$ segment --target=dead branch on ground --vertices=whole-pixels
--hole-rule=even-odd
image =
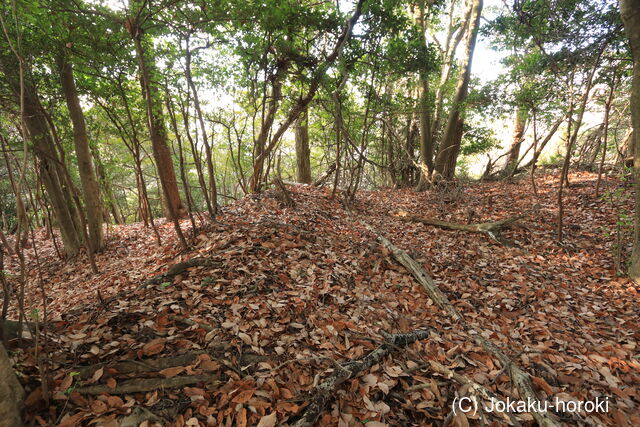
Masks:
[[[297,422],[292,425],[295,427],[306,427],[314,425],[316,421],[322,413],[327,404],[342,383],[354,377],[360,372],[370,368],[374,365],[381,362],[383,358],[400,347],[405,347],[414,342],[420,340],[427,338],[430,334],[430,330],[418,330],[413,332],[388,335],[386,337],[387,341],[379,346],[373,351],[360,359],[343,363],[334,367],[333,373],[315,388],[313,397],[310,403],[305,409],[300,418]]]
[[[467,322],[462,315],[452,304],[444,293],[438,287],[423,267],[403,250],[395,246],[387,239],[366,223],[366,228],[376,236],[378,241],[392,253],[394,259],[406,268],[423,287],[431,299],[450,316],[461,325],[462,329],[466,331],[469,337],[486,351],[500,361],[501,365],[509,372],[512,383],[518,390],[520,399],[529,402],[539,402],[540,400],[535,393],[530,376],[513,362],[501,349],[487,339]],[[531,414],[541,427],[554,427],[559,425],[556,416],[547,412],[539,412],[535,411]],[[538,407],[545,407],[540,403]]]
[[[411,215],[404,215],[398,214],[399,219],[406,222],[415,222],[438,227],[443,229],[473,232],[484,234],[488,236],[492,239],[506,246],[510,246],[512,244],[501,236],[501,231],[512,226],[524,216],[513,216],[498,221],[470,224],[463,224],[444,221]]]

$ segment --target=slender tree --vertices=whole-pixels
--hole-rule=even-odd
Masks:
[[[58,64],[61,84],[73,127],[73,134],[74,144],[84,200],[86,208],[89,240],[92,251],[99,251],[104,247],[103,228],[103,208],[98,180],[93,165],[84,115],[80,103],[75,83],[72,64],[63,48],[58,57]]]
[[[471,70],[472,62],[483,5],[483,0],[470,0],[468,6],[470,11],[468,24],[466,34],[466,42],[462,60],[460,66],[460,74],[456,88],[444,135],[440,146],[434,167],[434,172],[440,177],[448,180],[453,178],[457,159],[459,153],[462,137],[464,119],[463,117],[464,103],[467,97],[469,84],[471,76]]]
[[[300,116],[296,122],[295,131],[296,164],[296,176],[297,182],[308,184],[312,182],[311,172],[309,139],[308,126],[308,109],[306,109]]]
[[[133,40],[140,72],[140,81],[147,111],[147,124],[151,139],[154,157],[163,192],[163,206],[167,217],[173,219],[186,215],[186,210],[182,203],[177,183],[176,175],[168,143],[167,132],[163,108],[163,98],[160,92],[161,82],[153,53],[151,36],[146,34],[142,24],[143,18],[149,18],[142,11],[132,8],[137,11],[124,22],[125,27]],[[136,0],[132,0],[133,4],[140,3]]]
[[[635,207],[633,245],[633,250],[630,261],[629,272],[629,277],[636,282],[640,282],[640,0],[620,0],[619,4],[622,18],[631,49],[633,60],[633,73],[632,88],[630,96],[630,104],[632,123],[634,130],[634,140],[630,143],[635,147],[633,168],[635,183]]]

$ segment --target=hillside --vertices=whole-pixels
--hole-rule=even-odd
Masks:
[[[608,398],[607,413],[556,413],[560,421],[569,425],[639,425],[640,367],[637,344],[640,337],[639,287],[614,272],[617,212],[611,203],[594,196],[595,175],[583,172],[570,174],[571,187],[565,197],[566,233],[562,243],[557,242],[555,230],[557,180],[551,174],[538,178],[539,198],[532,196],[527,182],[472,183],[440,192],[415,193],[409,190],[362,191],[348,209],[326,189],[303,185],[287,186],[296,206],[284,209],[272,190],[246,197],[225,208],[215,223],[201,226],[195,233],[193,250],[181,252],[170,223],[160,225],[164,245],[155,247],[152,233],[138,224],[110,228],[106,249],[95,257],[100,274],[92,274],[85,259],[66,264],[56,260],[54,248],[41,229],[37,244],[39,269],[32,248],[26,250],[33,284],[43,283],[49,317],[54,319],[38,340],[53,386],[53,400],[46,405],[37,386],[42,370],[32,352],[16,351],[17,366],[27,392],[25,421],[43,425],[137,425],[146,419],[185,425],[279,425],[296,422],[321,393],[317,385],[389,342],[389,334],[429,331],[427,337],[407,346],[387,345],[389,355],[341,384],[329,394],[318,425],[440,425],[447,421],[455,425],[506,424],[506,417],[498,413],[452,413],[453,399],[478,393],[476,384],[503,400],[519,398],[507,369],[432,299],[388,249],[379,244],[369,226],[420,263],[468,323],[530,375],[537,395],[550,401],[587,401]],[[404,220],[407,214],[459,223],[495,221],[517,215],[523,217],[502,233],[506,245],[480,233],[447,230]],[[525,412],[508,421],[530,426],[533,417]],[[37,306],[42,314],[41,300],[29,301],[26,313]],[[192,237],[189,221],[183,220],[183,230]]]

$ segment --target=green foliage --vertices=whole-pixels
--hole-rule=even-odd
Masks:
[[[466,156],[485,153],[495,148],[500,148],[499,142],[497,139],[493,130],[489,128],[480,126],[473,126],[465,125],[464,129],[462,146],[461,147],[461,153]]]
[[[542,166],[558,166],[562,164],[564,160],[564,158],[563,154],[557,152],[553,154],[548,156],[540,157],[539,162]]]

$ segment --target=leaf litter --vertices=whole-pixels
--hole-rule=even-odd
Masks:
[[[469,323],[502,349],[531,376],[539,398],[581,401],[608,398],[608,413],[558,413],[566,425],[640,425],[640,384],[638,286],[616,274],[612,253],[616,240],[602,229],[615,227],[617,218],[612,206],[594,196],[595,174],[579,172],[571,174],[572,185],[565,198],[567,231],[563,243],[557,242],[555,228],[557,179],[551,174],[538,177],[539,196],[536,200],[522,183],[476,183],[464,185],[455,199],[433,192],[417,193],[410,190],[361,191],[349,210],[327,190],[303,185],[288,186],[297,207],[283,209],[272,191],[248,196],[225,208],[216,222],[199,225],[190,252],[181,252],[170,223],[159,222],[164,246],[155,246],[151,232],[140,224],[110,227],[107,249],[95,257],[100,273],[94,276],[84,261],[58,262],[52,244],[39,232],[38,248],[50,319],[44,353],[51,378],[52,401],[43,401],[38,366],[32,350],[13,349],[16,367],[29,395],[25,403],[26,422],[41,425],[159,425],[167,421],[177,426],[243,425],[276,426],[294,422],[311,399],[316,386],[342,363],[363,357],[385,341],[385,335],[433,327],[434,337],[416,342],[342,385],[317,423],[321,425],[441,425],[446,419],[456,425],[504,424],[505,420],[496,414],[457,414],[451,419],[453,399],[469,394],[469,387],[431,370],[428,363],[433,360],[489,389],[502,399],[518,397],[507,373],[432,302],[408,272],[395,262],[364,226],[365,221],[420,262]],[[513,215],[525,215],[520,226],[504,232],[514,247],[503,246],[485,236],[404,222],[393,216],[398,210],[454,222],[498,220]],[[210,257],[218,263],[192,267],[159,284],[143,284],[175,264],[197,257]],[[39,294],[27,291],[26,312],[42,306]],[[37,289],[38,271],[30,270],[29,290]],[[530,414],[517,414],[520,424],[532,424]],[[190,234],[190,222],[181,223]]]

